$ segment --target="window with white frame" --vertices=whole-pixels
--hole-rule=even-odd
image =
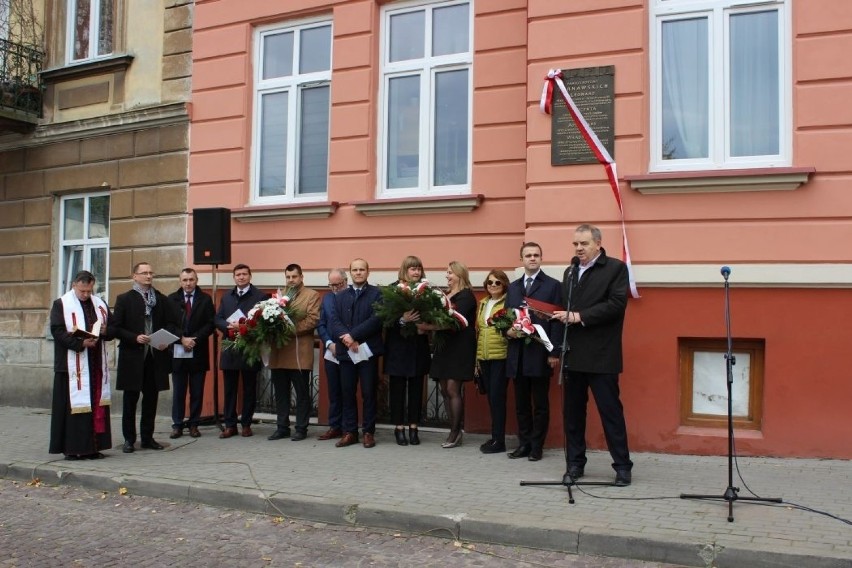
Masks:
[[[67,0],[67,43],[66,50],[68,62],[77,62],[107,56],[113,54],[113,29],[115,9],[115,0]]]
[[[69,290],[75,274],[81,270],[89,270],[96,278],[96,294],[103,299],[107,298],[109,238],[110,201],[109,194],[89,194],[63,197],[60,206],[59,276],[58,281],[59,286],[58,295],[63,294]]]
[[[790,102],[790,47],[789,0],[652,0],[652,110],[651,169],[655,171],[725,169],[789,166],[792,124]]]
[[[470,192],[471,162],[472,39],[472,18],[470,2],[464,1],[438,1],[425,4],[397,3],[385,7],[382,20],[382,104],[380,148],[381,164],[380,193],[387,197],[414,195],[465,193]]]
[[[256,34],[255,82],[256,96],[253,154],[253,198],[254,202],[312,200],[324,199],[327,194],[332,36],[332,25],[327,21],[314,22],[260,29]]]

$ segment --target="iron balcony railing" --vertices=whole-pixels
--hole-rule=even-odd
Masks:
[[[41,118],[42,112],[43,86],[40,75],[44,58],[44,54],[36,49],[0,38],[0,107],[20,111]]]

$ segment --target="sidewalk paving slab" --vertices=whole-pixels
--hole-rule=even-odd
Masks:
[[[334,441],[317,441],[321,428],[313,426],[306,441],[266,441],[274,424],[257,424],[254,437],[220,440],[216,426],[202,427],[202,438],[168,439],[170,420],[158,416],[156,439],[168,447],[164,451],[141,450],[129,455],[120,452],[120,416],[112,415],[114,447],[103,460],[69,462],[48,453],[49,410],[0,406],[0,477],[27,481],[35,478],[52,485],[70,484],[114,493],[124,487],[132,494],[195,502],[254,512],[352,526],[374,526],[463,540],[505,544],[694,566],[769,568],[787,567],[852,568],[852,524],[793,507],[788,501],[852,520],[852,462],[844,460],[741,457],[736,461],[746,483],[734,477],[742,497],[751,495],[746,486],[759,495],[784,498],[785,504],[771,505],[734,501],[734,522],[727,522],[728,504],[722,500],[680,500],[680,493],[723,494],[727,486],[727,457],[634,453],[633,485],[625,488],[584,486],[572,488],[576,503],[568,504],[568,492],[561,486],[520,486],[520,481],[559,481],[564,473],[564,456],[560,450],[547,450],[542,461],[507,460],[505,454],[483,455],[477,448],[486,437],[466,434],[464,446],[448,450],[439,447],[445,433],[422,431],[420,446],[397,447],[391,430],[379,430],[376,448],[335,448]],[[584,480],[612,481],[613,474],[607,452],[591,452]]]

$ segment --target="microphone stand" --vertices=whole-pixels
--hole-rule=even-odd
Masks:
[[[574,504],[575,500],[573,496],[572,486],[615,486],[614,482],[590,481],[580,482],[573,478],[566,475],[568,482],[564,479],[557,481],[520,481],[520,486],[534,486],[557,485],[566,487],[569,498],[569,504]],[[575,275],[579,264],[579,257],[573,257],[563,285],[566,290],[566,313],[571,311],[573,293],[576,283]],[[562,351],[560,359],[559,374],[559,383],[564,390],[563,378],[563,374],[565,355],[570,349],[567,339],[568,322],[564,326],[563,334]],[[567,453],[567,448],[563,447],[564,453]],[[567,444],[567,438],[564,443]]]
[[[729,279],[731,269],[724,265],[720,270],[724,280],[725,319],[727,342],[727,350],[724,356],[726,360],[727,384],[727,412],[728,434],[728,485],[723,495],[699,494],[681,494],[680,499],[722,499],[728,503],[728,522],[733,522],[733,503],[738,500],[777,503],[784,502],[779,498],[743,497],[738,496],[739,488],[733,486],[734,431],[733,425],[732,402],[733,367],[735,360],[733,353],[730,312]]]
[[[220,420],[219,411],[219,364],[218,355],[219,335],[214,325],[213,338],[213,400],[214,406],[213,413],[214,422],[221,432],[225,430]],[[212,295],[214,307],[214,313],[216,313],[217,293],[217,264],[212,264]]]

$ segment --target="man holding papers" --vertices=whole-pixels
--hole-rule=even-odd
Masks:
[[[252,365],[246,364],[240,351],[236,349],[226,349],[221,352],[220,365],[223,373],[224,391],[224,399],[223,418],[225,427],[219,437],[225,439],[236,435],[238,418],[236,409],[238,388],[241,374],[243,383],[242,394],[242,411],[239,420],[242,426],[241,436],[248,437],[253,435],[251,427],[257,399],[257,374],[261,367],[259,362]],[[257,302],[268,299],[268,295],[251,284],[251,268],[245,264],[236,264],[233,270],[235,286],[231,291],[224,294],[214,320],[216,328],[227,338],[229,329],[238,329],[240,317],[244,318]]]
[[[108,322],[109,336],[119,339],[116,389],[124,391],[123,402],[122,429],[125,441],[122,449],[124,453],[133,453],[137,435],[136,426],[136,409],[141,394],[142,398],[140,426],[141,448],[160,450],[164,447],[153,439],[154,425],[159,391],[169,389],[169,374],[171,367],[170,344],[178,339],[180,331],[180,316],[169,299],[152,287],[154,273],[150,264],[141,261],[134,266],[132,275],[133,289],[117,296],[113,318]]]
[[[336,355],[340,365],[340,376],[342,388],[342,419],[343,437],[335,444],[339,448],[358,443],[358,413],[356,395],[360,379],[363,410],[363,447],[370,448],[375,447],[376,401],[376,389],[378,381],[378,356],[383,353],[382,320],[374,314],[373,304],[382,298],[378,287],[368,284],[369,268],[367,261],[355,258],[350,264],[350,274],[353,286],[336,293],[330,328],[336,345]]]
[[[170,438],[175,439],[183,435],[187,388],[189,390],[190,410],[188,424],[190,436],[194,438],[200,437],[199,425],[204,393],[204,379],[209,366],[209,339],[213,331],[214,307],[212,298],[197,287],[198,280],[196,271],[191,268],[184,268],[180,274],[180,289],[168,296],[182,316],[181,338],[179,342],[174,343],[172,367],[173,399],[172,412],[173,428]]]

